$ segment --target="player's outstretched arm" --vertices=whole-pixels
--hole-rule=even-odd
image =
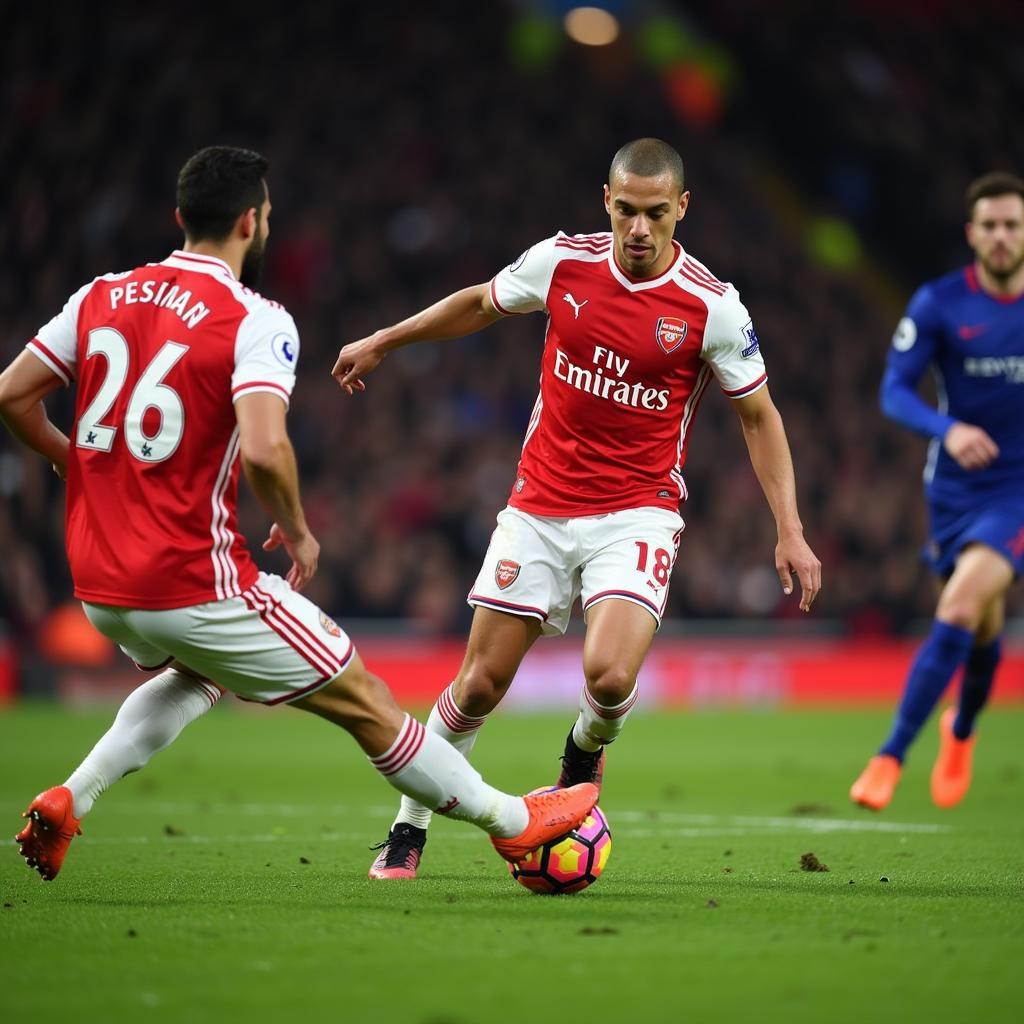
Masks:
[[[800,610],[809,611],[821,587],[821,564],[805,540],[798,512],[792,459],[781,417],[771,398],[766,386],[751,395],[735,400],[751,462],[775,518],[779,539],[775,554],[777,571],[785,594],[793,591],[793,575],[797,575],[802,589]]]
[[[488,282],[457,291],[403,321],[343,347],[331,373],[347,394],[364,388],[362,378],[378,366],[388,352],[415,342],[459,338],[478,331],[501,317],[491,301]]]
[[[62,479],[66,477],[69,438],[49,421],[43,401],[44,397],[62,385],[62,380],[39,359],[27,351],[23,351],[0,375],[0,420],[17,439],[50,461]]]
[[[239,427],[240,452],[243,470],[258,500],[273,521],[264,549],[271,550],[283,544],[293,563],[286,580],[296,590],[301,590],[316,572],[320,546],[308,528],[299,496],[298,473],[293,449],[287,434],[285,403],[276,395],[261,392],[242,396],[235,403],[235,412]]]

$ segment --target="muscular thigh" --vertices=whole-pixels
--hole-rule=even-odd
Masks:
[[[158,654],[166,661],[173,658],[245,699],[274,704],[291,701],[316,691],[345,670],[355,653],[349,637],[322,611],[278,577],[261,573],[257,583],[240,597],[184,608],[155,611],[86,605],[86,612],[95,625],[141,665],[152,667]]]
[[[1002,553],[983,543],[971,543],[960,552],[952,574],[943,587],[938,601],[937,614],[941,620],[968,623],[980,633],[984,626],[987,630],[1001,620],[1004,597],[1014,578],[1014,567]]]

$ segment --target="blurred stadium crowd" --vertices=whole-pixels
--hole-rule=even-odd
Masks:
[[[545,5],[497,3],[334,5],[298,0],[285,4],[134,4],[115,0],[101,6],[59,3],[9,22],[3,42],[0,220],[0,356],[5,364],[78,286],[98,274],[160,259],[179,243],[172,203],[176,171],[192,150],[214,142],[248,145],[268,155],[273,213],[265,293],[285,303],[300,325],[303,354],[290,418],[309,516],[324,553],[309,596],[344,620],[395,616],[426,632],[460,632],[469,623],[464,599],[512,481],[522,433],[535,397],[544,324],[541,317],[510,318],[480,336],[394,354],[355,398],[342,395],[328,375],[338,348],[460,287],[487,279],[533,242],[554,232],[606,230],[601,191],[610,157],[624,140],[651,133],[673,142],[684,156],[693,200],[677,237],[719,276],[736,284],[754,319],[795,456],[804,527],[824,566],[824,590],[814,614],[853,632],[893,632],[931,613],[933,596],[917,554],[926,532],[919,482],[925,443],[882,420],[875,399],[888,340],[906,299],[919,282],[967,260],[960,195],[969,179],[995,166],[1024,171],[1021,137],[1010,132],[1024,87],[1022,52],[1006,45],[1014,6],[993,4],[985,19],[947,3],[778,4],[736,0],[687,8],[619,3],[625,33],[611,46],[591,50],[566,41]],[[774,530],[727,399],[714,394],[703,401],[685,473],[691,496],[669,618],[793,617],[797,602],[781,601],[773,567]],[[0,615],[14,635],[30,638],[71,592],[62,546],[62,486],[45,465],[0,436]],[[242,528],[254,542],[267,527],[261,511],[245,499]],[[71,405],[61,394],[50,413],[66,425]]]

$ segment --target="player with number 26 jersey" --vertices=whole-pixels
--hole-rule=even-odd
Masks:
[[[75,418],[68,468],[66,543],[77,598],[88,602],[145,609],[168,609],[239,596],[255,582],[258,572],[237,529],[238,429],[232,403],[241,396],[262,391],[280,396],[287,404],[293,388],[299,344],[295,324],[285,309],[241,285],[223,260],[178,250],[165,260],[124,273],[101,276],[78,291],[27,347],[67,384],[77,378]]]

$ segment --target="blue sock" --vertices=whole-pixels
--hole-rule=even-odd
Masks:
[[[984,647],[975,647],[971,652],[966,664],[959,697],[958,713],[953,725],[953,733],[960,740],[966,739],[971,735],[976,717],[986,703],[992,687],[993,679],[1001,657],[1001,640],[997,637],[992,643]]]
[[[890,736],[882,747],[879,753],[892,755],[902,762],[908,747],[917,735],[939,700],[956,671],[967,659],[974,643],[974,634],[970,631],[935,620],[929,635],[918,651],[911,668]]]

